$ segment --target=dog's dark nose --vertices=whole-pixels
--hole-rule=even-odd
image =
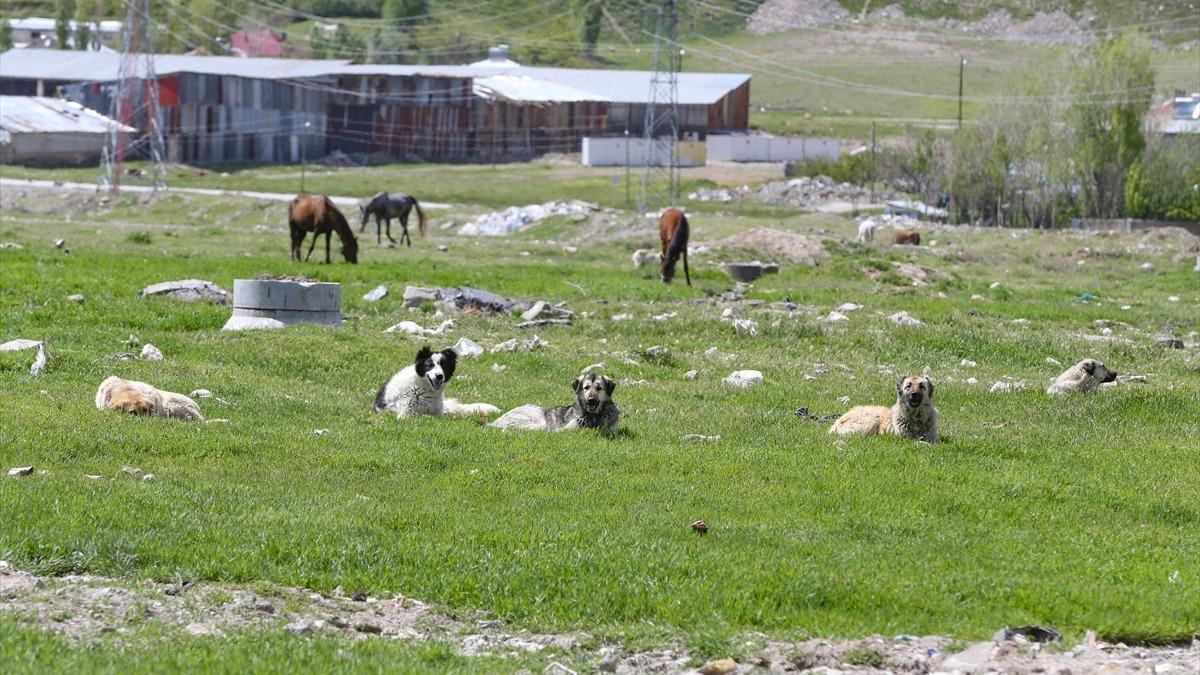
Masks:
[[[908,401],[911,406],[916,406],[920,405],[923,399],[923,394],[918,392],[913,392],[908,395]]]
[[[1104,378],[1103,382],[1112,382],[1116,380],[1118,376],[1118,373],[1114,371],[1109,371],[1109,374]]]

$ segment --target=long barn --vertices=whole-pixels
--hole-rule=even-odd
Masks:
[[[651,76],[650,72],[527,67],[512,63],[501,51],[488,60],[466,66],[357,65],[347,61],[166,55],[154,56],[160,102],[159,120],[170,161],[199,164],[246,161],[282,163],[339,151],[362,159],[497,160],[525,159],[549,152],[578,152],[583,136],[641,134]],[[120,55],[52,50],[17,49],[0,54],[0,94],[59,94],[106,114],[117,91]],[[678,105],[681,134],[699,139],[716,132],[745,131],[748,121],[750,76],[741,74],[683,73],[678,76]],[[122,121],[144,131],[145,118]]]

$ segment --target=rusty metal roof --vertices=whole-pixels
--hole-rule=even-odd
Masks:
[[[0,96],[0,128],[9,133],[108,133],[115,122],[108,117],[77,103],[55,98],[30,96]],[[133,128],[126,126],[122,129],[127,132],[135,132]]]

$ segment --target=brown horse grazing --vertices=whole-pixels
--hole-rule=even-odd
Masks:
[[[326,263],[330,263],[330,239],[333,231],[337,232],[342,244],[339,251],[349,263],[357,263],[358,244],[350,226],[343,215],[327,196],[298,195],[289,205],[288,216],[291,238],[292,260],[300,261],[301,245],[307,233],[312,232],[313,236],[307,255],[303,258],[306,263],[310,257],[321,233],[325,235]]]
[[[681,255],[687,284],[690,287],[690,275],[687,259],[687,247],[689,236],[689,224],[683,212],[676,208],[669,208],[660,216],[660,235],[662,247],[662,252],[660,256],[661,268],[661,280],[665,283],[670,283],[675,275],[675,266]]]

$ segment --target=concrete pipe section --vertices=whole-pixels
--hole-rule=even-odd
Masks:
[[[226,331],[236,330],[280,328],[288,324],[304,322],[335,326],[340,326],[342,322],[340,307],[340,284],[336,283],[277,280],[248,280],[238,279],[234,281],[232,315],[222,329]]]

